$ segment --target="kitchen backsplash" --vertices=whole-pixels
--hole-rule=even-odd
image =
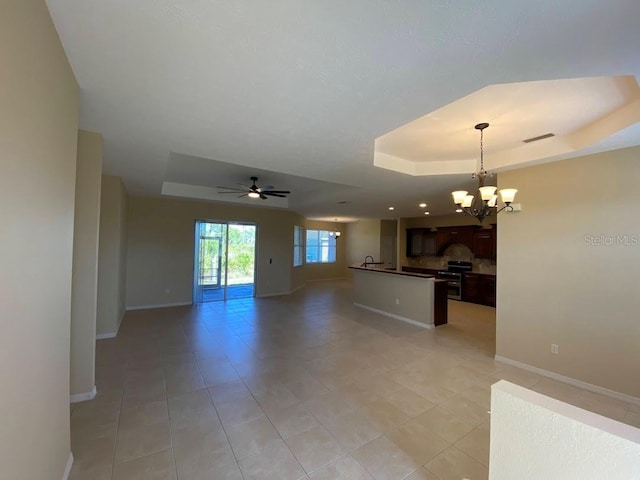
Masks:
[[[479,273],[496,274],[496,264],[495,260],[475,258],[472,252],[465,244],[451,244],[445,251],[442,256],[431,256],[409,257],[407,259],[408,265],[411,266],[435,269],[446,269],[448,261],[452,260],[469,261],[473,263],[473,271]]]

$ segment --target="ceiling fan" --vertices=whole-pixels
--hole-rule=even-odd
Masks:
[[[258,177],[250,177],[253,185],[249,186],[238,183],[242,188],[221,186],[215,188],[224,189],[227,191],[220,191],[219,194],[236,194],[240,193],[239,198],[246,196],[253,198],[259,198],[264,200],[268,199],[268,196],[286,198],[290,191],[280,190],[274,190],[273,186],[258,187],[256,184]]]

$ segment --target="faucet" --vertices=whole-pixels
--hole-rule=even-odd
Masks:
[[[362,265],[360,266],[367,267],[368,264],[372,264],[375,263],[374,258],[370,255],[369,255],[365,257],[365,259],[364,263],[360,264]],[[368,259],[371,259],[370,263],[369,261],[368,263]]]

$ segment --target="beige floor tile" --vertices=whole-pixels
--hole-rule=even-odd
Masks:
[[[187,477],[196,477],[205,475],[218,470],[223,471],[233,471],[235,466],[237,470],[237,463],[230,446],[223,435],[224,443],[213,443],[204,439],[201,441],[196,440],[178,445],[174,446],[174,452],[177,471],[180,479]]]
[[[294,436],[312,429],[320,425],[313,415],[300,404],[288,407],[267,410],[266,414],[276,429],[285,440],[290,437]]]
[[[266,416],[263,416],[251,421],[236,425],[226,429],[227,434],[235,455],[237,459],[239,459],[256,454],[267,448],[271,444],[281,440],[280,436]]]
[[[292,452],[307,473],[309,473],[327,464],[332,462],[345,455],[345,450],[330,434],[327,430],[320,426],[317,426],[300,434],[291,437],[285,441]]]
[[[159,422],[147,425],[128,428],[119,428],[116,443],[115,464],[121,463],[159,452],[171,447],[171,437],[168,419]]]
[[[272,443],[265,449],[259,453],[239,460],[239,465],[245,480],[298,480],[306,477],[305,472],[287,446],[281,439]]]
[[[165,421],[168,421],[168,406],[166,400],[162,400],[143,404],[133,408],[123,409],[120,416],[119,429],[129,429]]]
[[[232,401],[220,403],[215,407],[225,428],[226,428],[239,424],[264,416],[264,413],[257,401],[252,397],[244,397]]]
[[[488,468],[458,449],[453,445],[426,465],[427,470],[435,475],[441,480],[459,480],[462,478],[470,480],[487,480],[488,476]]]
[[[469,400],[461,396],[457,395],[439,404],[439,408],[443,409],[454,415],[469,425],[476,426],[489,419],[489,415],[488,410]]]
[[[384,398],[396,407],[409,417],[414,417],[434,407],[434,404],[430,402],[410,389],[404,387]]]
[[[364,414],[370,423],[375,427],[382,432],[386,432],[407,421],[409,418],[405,413],[393,404],[385,399],[381,398],[362,405],[359,409],[360,412]]]
[[[387,437],[391,440],[409,456],[416,464],[421,465],[431,460],[450,446],[449,442],[436,434],[420,423],[411,421],[406,424],[395,429],[387,433]]]
[[[464,422],[454,415],[438,407],[435,407],[420,415],[411,420],[411,422],[420,424],[432,432],[449,442],[453,443],[471,431],[475,427]]]
[[[84,480],[88,479],[95,480],[112,480],[112,465],[110,464],[106,466],[86,469],[83,469],[74,459],[74,464],[69,476],[67,480]]]
[[[177,480],[177,477],[171,448],[157,453],[133,460],[115,466],[113,473],[113,480]]]
[[[73,467],[78,471],[91,471],[109,466],[113,465],[116,439],[115,431],[111,436],[92,438],[86,438],[76,439],[72,431],[72,441],[71,445],[74,456],[74,463]]]
[[[199,367],[201,375],[207,387],[208,387],[239,380],[239,376],[230,364],[222,364],[214,366],[209,366],[207,365]]]
[[[410,389],[430,402],[436,405],[454,396],[455,392],[446,389],[437,385],[428,383],[429,382],[423,380],[421,381],[408,382],[404,384],[406,388]]]
[[[382,432],[372,425],[368,420],[366,416],[359,412],[351,412],[338,416],[320,418],[320,422],[345,449],[350,452],[360,447],[382,435]]]
[[[209,388],[210,395],[215,405],[218,404],[236,400],[251,396],[251,392],[247,388],[245,384],[240,380],[230,382],[222,383]]]
[[[313,472],[309,476],[309,480],[375,480],[359,463],[350,456],[346,456],[336,461]]]
[[[479,462],[488,467],[489,465],[490,437],[490,422],[485,422],[470,432],[455,443],[456,447]]]
[[[402,479],[418,468],[420,464],[416,462],[391,440],[385,436],[381,436],[352,453],[353,458],[359,463],[377,480],[393,480]]]
[[[460,393],[460,396],[478,405],[486,411],[489,411],[491,407],[491,392],[490,387],[481,386],[477,384],[465,390]]]
[[[423,467],[421,467],[410,475],[403,480],[440,480],[436,476]]]
[[[163,378],[155,380],[140,382],[125,387],[122,402],[122,408],[127,409],[139,406],[148,403],[165,400],[166,396],[166,392],[164,380]]]
[[[198,371],[186,374],[168,375],[165,377],[166,387],[166,393],[169,398],[185,393],[200,390],[205,388],[204,382]]]
[[[313,480],[370,480],[374,477],[349,455],[312,470],[333,457],[336,442],[344,452],[368,452],[385,443],[381,431],[396,446],[386,451],[429,465],[408,471],[405,480],[481,478],[486,475],[489,420],[485,420],[490,404],[490,386],[501,378],[629,424],[640,426],[640,407],[588,392],[495,361],[495,308],[450,301],[448,326],[427,332],[354,307],[349,282],[321,282],[292,295],[271,299],[252,299],[177,308],[127,312],[117,339],[101,340],[96,345],[97,399],[70,407],[74,464],[71,479],[108,480],[114,472],[114,461],[119,470],[138,465],[152,476],[154,462],[162,466],[163,451],[172,449],[182,480],[243,480],[236,457],[242,459],[247,476],[261,478],[257,472],[278,472],[278,461],[266,460],[271,447],[284,464],[295,465],[286,448],[296,451]],[[378,476],[392,478],[386,464],[375,467],[378,455],[370,455]],[[225,418],[226,431],[218,417]],[[291,446],[283,448],[282,438]]]
[[[215,424],[207,422],[196,423],[188,427],[172,430],[172,439],[173,447],[176,452],[176,457],[178,451],[182,452],[197,448],[203,448],[209,450],[217,450],[230,446],[225,431],[219,423]]]
[[[320,395],[312,400],[303,403],[303,407],[309,411],[321,422],[325,419],[331,419],[344,414],[349,413],[355,410],[355,405],[344,398],[339,392],[332,391],[322,395]]]
[[[172,429],[178,429],[193,426],[194,424],[207,423],[215,423],[219,424],[218,416],[207,390],[200,390],[198,391],[186,393],[169,399],[168,404],[169,415],[171,423]]]
[[[255,394],[255,397],[261,407],[265,409],[292,406],[297,404],[301,401],[297,397],[282,384],[275,384],[268,388]]]

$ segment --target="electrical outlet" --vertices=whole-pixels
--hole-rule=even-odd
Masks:
[[[558,345],[556,344],[551,344],[551,353],[556,355],[560,352],[558,350]]]
[[[399,305],[400,303],[399,299],[397,297],[395,300],[396,305]]]

